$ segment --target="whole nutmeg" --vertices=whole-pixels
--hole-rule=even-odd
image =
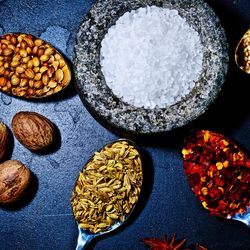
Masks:
[[[4,123],[0,122],[0,160],[2,160],[6,152],[8,140],[8,130]]]
[[[12,122],[12,126],[13,132],[18,141],[22,144],[27,148],[35,151],[42,150],[50,146],[54,141],[55,137],[54,126],[52,122],[47,118],[37,113],[33,112],[19,112],[13,117]]]
[[[8,160],[0,165],[0,203],[3,204],[7,204],[12,203],[16,201],[21,197],[28,186],[30,181],[31,175],[30,171],[22,162],[15,160]]]

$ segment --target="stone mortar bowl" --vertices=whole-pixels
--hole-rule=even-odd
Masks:
[[[228,46],[225,32],[220,23],[219,19],[209,5],[202,0],[118,0],[114,1],[106,0],[98,0],[93,6],[81,24],[77,36],[74,60],[74,69],[77,83],[76,83],[79,94],[85,106],[95,119],[107,128],[115,132],[122,132],[127,134],[142,135],[157,134],[169,131],[187,124],[205,112],[217,96],[224,82],[228,67]],[[165,8],[174,9],[178,10],[179,14],[199,33],[201,41],[203,45],[203,70],[192,91],[179,102],[171,106],[164,108],[147,109],[135,107],[124,102],[116,97],[107,85],[101,70],[100,61],[100,56],[101,42],[110,27],[115,24],[118,18],[126,12],[148,6],[154,5]]]

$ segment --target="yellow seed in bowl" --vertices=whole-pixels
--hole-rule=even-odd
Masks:
[[[40,72],[40,67],[34,67],[33,69],[34,73],[36,73]]]
[[[50,91],[49,91],[45,94],[46,96],[50,96],[54,94],[54,92],[52,88]]]
[[[33,96],[35,94],[35,90],[30,88],[29,88],[26,93],[27,93],[28,96]]]
[[[33,55],[36,55],[38,51],[38,46],[34,46],[32,50]]]
[[[29,80],[29,87],[32,88],[34,87],[34,80],[30,79],[32,80]]]
[[[39,89],[35,91],[35,94],[38,96],[42,96],[44,94],[43,89]]]
[[[50,55],[49,58],[48,63],[53,65],[54,60],[55,62],[55,57],[52,55]]]
[[[2,65],[0,68],[0,75],[3,75],[5,71],[5,69]]]
[[[34,77],[34,80],[37,81],[41,79],[42,75],[41,73],[36,73]]]
[[[62,90],[62,86],[59,86],[58,84],[58,86],[54,88],[54,93],[57,93]]]
[[[42,81],[44,85],[47,85],[49,81],[49,78],[47,74],[44,74],[42,77]]]
[[[44,53],[44,54],[49,56],[53,54],[54,53],[54,49],[50,47],[46,49]]]
[[[19,52],[20,56],[25,58],[25,56],[26,58],[28,54],[26,50],[25,49],[21,49]]]
[[[28,60],[27,67],[29,68],[33,68],[33,61],[31,59],[29,62]]]
[[[108,218],[109,217],[112,219],[118,219],[119,218],[117,214],[108,214]]]
[[[16,67],[16,72],[20,74],[21,74],[26,70],[22,67],[24,66],[20,66]]]
[[[41,39],[28,34],[17,34],[13,33],[0,36],[0,74],[3,78],[0,85],[0,90],[14,95],[27,97],[28,98],[34,98],[47,97],[64,89],[69,82],[63,85],[61,83],[64,77],[64,74],[60,65],[67,65],[62,56],[55,48]],[[51,86],[48,86],[49,82]]]
[[[8,47],[8,48],[13,50],[14,51],[15,50],[15,46],[13,44],[9,44]]]
[[[24,39],[26,42],[29,48],[33,48],[35,44],[34,43],[30,38],[25,37],[25,39]]]
[[[5,92],[9,92],[9,88],[6,86],[5,86],[1,89]]]
[[[35,81],[34,83],[34,87],[35,89],[39,89],[42,88],[43,84],[41,81]]]
[[[60,59],[59,62],[59,67],[62,68],[65,66],[65,61],[62,59]]]
[[[34,73],[32,69],[29,68],[25,70],[25,74],[29,79],[33,79],[35,74]]]
[[[20,65],[20,62],[18,61],[12,61],[10,64],[11,67],[15,68]]]
[[[47,74],[49,77],[50,78],[53,76],[54,72],[55,71],[53,67],[49,67],[47,73]]]
[[[28,80],[26,77],[25,79],[21,79],[20,83],[20,87],[24,87],[28,86]]]
[[[32,59],[34,67],[38,67],[40,65],[40,61],[38,57],[33,57],[33,59]]]
[[[6,39],[2,39],[1,43],[2,42],[4,44],[5,44],[9,45],[10,43],[10,41]]]
[[[62,81],[62,84],[65,85],[71,80],[71,77],[69,69],[67,65],[65,65],[62,69],[64,77]]]
[[[3,53],[4,56],[10,56],[13,52],[13,50],[9,48],[5,48],[2,53]]]
[[[43,40],[39,39],[36,39],[34,42],[35,45],[39,47],[43,44]]]
[[[28,56],[23,58],[22,59],[21,61],[23,61],[21,62],[27,64],[30,60],[30,56]]]
[[[0,77],[0,87],[4,87],[6,84],[7,83],[7,79],[4,77]]]
[[[20,91],[16,94],[21,97],[22,97],[26,95],[26,91],[22,90],[23,91]]]
[[[63,80],[64,76],[64,74],[62,70],[60,69],[59,68],[56,72],[56,76],[55,74],[56,80],[57,82],[61,82]]]
[[[43,73],[48,70],[48,67],[47,66],[43,66],[40,68],[40,72]]]
[[[18,54],[16,54],[12,59],[12,61],[19,61],[21,58],[22,57]]]
[[[13,75],[11,78],[11,84],[15,86],[19,84],[20,80],[16,75]]]
[[[51,80],[50,82],[49,80],[48,87],[53,88],[55,88],[57,86],[57,82],[53,80]]]
[[[46,86],[44,86],[43,89],[44,94],[49,92],[50,90],[50,88]]]
[[[59,66],[59,62],[57,61],[53,61],[52,64],[54,68],[55,72],[57,70]]]
[[[60,60],[61,58],[61,56],[57,53],[56,52],[55,57],[56,60]]]
[[[31,55],[32,53],[32,49],[29,47],[27,47],[26,50],[28,55]]]
[[[48,61],[49,57],[48,55],[42,55],[40,58],[41,61],[43,62]]]

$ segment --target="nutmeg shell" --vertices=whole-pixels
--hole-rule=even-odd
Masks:
[[[5,124],[1,122],[0,123],[0,161],[2,160],[5,154],[7,149],[8,139],[8,135],[9,133],[7,128]]]
[[[42,115],[34,112],[23,111],[18,113],[13,117],[12,122],[12,126],[13,132],[18,141],[27,148],[34,151],[43,150],[47,148],[53,144],[55,138],[54,125],[49,119]]]
[[[0,204],[9,204],[19,200],[27,188],[30,182],[31,177],[31,173],[29,169],[21,162],[16,160],[8,160],[0,165]]]

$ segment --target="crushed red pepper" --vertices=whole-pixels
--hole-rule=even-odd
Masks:
[[[230,219],[234,215],[238,213],[244,213],[250,205],[250,161],[242,151],[238,147],[235,143],[233,143],[223,135],[206,130],[196,130],[191,133],[186,140],[182,153],[184,161],[184,171],[188,178],[189,183],[193,191],[202,203],[203,207],[209,210],[212,215],[218,216]]]

